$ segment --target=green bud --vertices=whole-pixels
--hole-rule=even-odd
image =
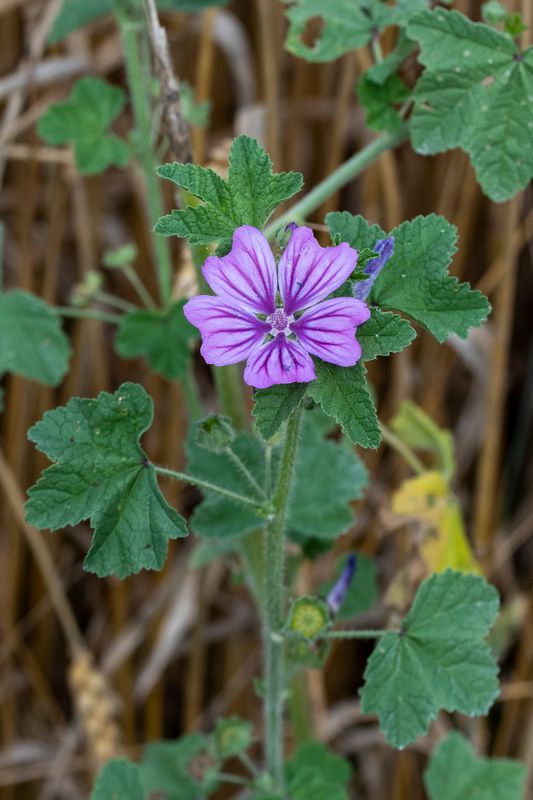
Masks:
[[[214,738],[217,751],[219,755],[222,759],[226,759],[246,750],[251,745],[253,728],[251,723],[238,717],[229,717],[231,718],[217,720],[214,732]]]
[[[313,641],[326,631],[330,623],[330,614],[327,604],[319,598],[308,596],[302,596],[294,601],[289,612],[287,627],[289,631],[297,633],[301,636],[309,641]]]

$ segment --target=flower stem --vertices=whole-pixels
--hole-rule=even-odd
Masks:
[[[283,636],[285,587],[284,576],[284,538],[288,505],[296,460],[302,412],[300,408],[295,410],[287,424],[285,443],[273,499],[274,519],[266,529],[265,584],[264,644],[265,650],[265,684],[264,707],[265,743],[266,767],[271,779],[273,791],[283,791],[283,727],[284,657]]]
[[[424,472],[425,468],[424,465],[408,445],[389,428],[380,422],[380,427],[384,443],[385,442],[401,456],[416,474],[420,474]]]
[[[297,203],[268,225],[263,231],[266,238],[271,239],[279,228],[292,221],[302,222],[327,199],[359,174],[384,152],[393,148],[408,138],[407,128],[403,126],[397,132],[384,134],[375,139],[360,151],[342,164],[333,172],[316,186]]]
[[[121,311],[127,313],[138,309],[138,307],[131,303],[121,298],[103,291],[98,291],[93,296],[94,300],[101,303],[120,310]]]
[[[230,459],[237,468],[248,483],[263,499],[266,499],[266,495],[263,489],[257,482],[244,463],[234,451],[229,446],[224,449],[224,452]]]
[[[164,214],[159,183],[155,170],[156,166],[152,137],[152,117],[151,110],[153,102],[150,90],[150,80],[151,74],[147,34],[141,5],[138,1],[133,3],[122,0],[113,0],[123,47],[129,88],[136,126],[136,140],[139,158],[144,180],[147,209],[150,225],[153,226],[159,217]],[[157,272],[160,298],[164,307],[170,302],[172,286],[172,267],[168,242],[164,237],[152,235],[151,239]]]
[[[173,479],[193,485],[208,492],[214,492],[223,496],[229,499],[240,503],[247,506],[251,506],[258,510],[262,510],[262,505],[255,500],[243,495],[231,491],[217,485],[188,474],[159,466],[153,464],[156,473],[173,478]]]
[[[364,630],[338,630],[330,631],[324,634],[324,638],[333,639],[356,639],[379,638],[390,632],[397,633],[400,631],[390,630]]]
[[[134,269],[130,264],[126,264],[121,267],[123,273],[130,283],[145,306],[147,308],[151,310],[156,310],[156,305],[144,284]]]
[[[122,315],[90,308],[65,307],[61,306],[55,306],[54,309],[60,316],[67,318],[75,318],[95,320],[112,324],[119,324]]]

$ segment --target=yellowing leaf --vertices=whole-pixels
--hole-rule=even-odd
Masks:
[[[462,572],[481,574],[480,568],[474,557],[465,533],[460,505],[451,490],[447,479],[440,471],[427,471],[411,479],[404,481],[393,497],[392,510],[395,515],[413,517],[426,524],[422,541],[419,547],[421,556],[430,571],[438,573],[450,568]]]

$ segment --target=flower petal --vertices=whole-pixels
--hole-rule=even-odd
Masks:
[[[287,339],[284,334],[280,333],[272,340],[255,348],[250,355],[244,373],[244,379],[246,383],[256,388],[267,388],[273,385],[297,382],[307,382],[317,379],[311,357],[298,342]]]
[[[242,226],[234,231],[232,248],[229,254],[223,257],[210,256],[206,259],[202,272],[209,286],[217,295],[258,313],[270,314],[275,309],[276,283],[276,267],[274,258],[267,240],[259,230],[251,226]]]
[[[355,365],[361,356],[361,348],[355,337],[355,328],[370,318],[370,309],[362,302],[354,298],[340,297],[327,300],[304,312],[300,318],[291,325],[291,329],[297,336],[299,341],[307,351],[325,361],[346,367]]]
[[[189,322],[199,328],[203,340],[201,350],[202,356],[207,363],[221,366],[246,360],[255,346],[261,342],[270,329],[266,322],[261,321],[250,312],[234,303],[227,302],[216,297],[202,295],[190,299],[184,307],[184,313]]]
[[[299,227],[294,232],[279,262],[278,271],[279,288],[286,313],[290,314],[322,301],[346,280],[356,267],[358,253],[346,243],[333,247],[321,247],[314,237],[312,230],[306,227]]]
[[[366,264],[364,270],[369,276],[368,280],[358,281],[354,286],[354,296],[361,300],[366,299],[369,295],[377,277],[385,265],[393,255],[394,249],[394,237],[390,236],[385,239],[378,240],[373,249],[379,255],[371,260]]]

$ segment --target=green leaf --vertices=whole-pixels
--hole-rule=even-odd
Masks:
[[[218,755],[222,759],[226,759],[236,755],[248,749],[252,742],[253,727],[250,721],[234,716],[227,718],[219,718],[216,723],[214,733],[214,740]]]
[[[212,764],[209,754],[209,739],[202,733],[192,733],[174,741],[159,741],[151,743],[146,747],[140,769],[142,785],[147,793],[164,793],[165,800],[204,800],[206,794],[215,790],[217,783],[210,768]]]
[[[489,646],[484,640],[498,612],[499,602],[497,591],[481,577],[448,570],[423,581],[400,631],[387,633],[379,640],[366,666],[365,683],[360,692],[363,713],[378,715],[385,738],[392,746],[401,748],[427,732],[430,722],[437,717],[439,710],[457,711],[470,716],[485,715],[498,694],[498,668]]]
[[[307,390],[307,385],[303,383],[292,383],[294,384],[275,385],[267,389],[255,390],[254,395],[254,404],[252,413],[255,418],[255,427],[266,441],[276,434],[282,425],[300,404]]]
[[[0,294],[0,376],[5,372],[11,372],[50,386],[57,386],[67,372],[70,355],[70,347],[68,339],[62,330],[60,318],[54,310],[38,297],[24,291],[16,290]]]
[[[217,241],[221,252],[229,250],[234,230],[243,225],[251,225],[261,229],[278,205],[298,192],[302,188],[303,179],[300,173],[272,173],[272,161],[255,139],[242,135],[235,139],[230,150],[228,180],[224,181],[214,171],[198,165],[173,163],[161,166],[158,170],[159,175],[170,180],[204,202],[194,206],[190,205],[160,218],[155,227],[156,232],[166,235],[175,235],[188,238],[192,244],[207,244]]]
[[[72,32],[113,11],[113,0],[88,0],[84,2],[79,0],[64,0],[61,8],[56,18],[51,32],[48,38],[48,44],[55,44],[63,39]],[[224,5],[228,0],[158,0],[157,5],[160,10],[197,11],[213,5]]]
[[[442,740],[432,754],[429,767],[424,775],[424,782],[428,791],[430,800],[502,800],[523,800],[527,773],[526,765],[515,760],[499,758],[477,758],[469,742],[459,733],[453,732]]]
[[[190,524],[194,532],[206,538],[224,540],[241,537],[254,530],[264,527],[265,521],[256,515],[253,509],[239,505],[218,495],[206,493],[204,501],[196,506],[190,520]],[[213,453],[199,446],[196,442],[200,423],[195,423],[191,426],[185,449],[187,454],[187,469],[190,474],[234,492],[249,495],[250,487],[240,470],[227,453]],[[266,478],[263,446],[257,438],[249,434],[239,432],[231,446],[232,450],[246,466],[260,486],[264,486]]]
[[[337,800],[349,800],[348,788],[351,772],[350,767],[346,760],[329,752],[323,744],[316,742],[309,742],[300,746],[291,758],[285,763],[285,770],[287,789],[291,800]]]
[[[457,278],[448,275],[448,267],[456,248],[457,229],[440,216],[433,214],[425,217],[421,216],[403,223],[391,232],[395,240],[394,255],[376,279],[371,296],[373,302],[382,307],[394,309],[405,313],[426,327],[441,343],[451,334],[466,338],[470,327],[482,325],[490,311],[490,306],[485,296],[479,291],[471,290],[468,283],[459,283]]]
[[[367,70],[366,74],[373,83],[381,85],[391,76],[396,73],[403,63],[416,49],[416,45],[407,35],[404,28],[400,28],[395,46],[382,61],[376,63]],[[424,0],[424,6],[426,5]]]
[[[533,46],[521,52],[511,37],[482,23],[474,23],[461,13],[438,8],[432,11],[425,11],[413,18],[408,28],[408,36],[419,41],[421,48],[420,61],[427,67],[414,92],[415,106],[411,119],[411,135],[414,148],[421,154],[433,154],[459,146],[468,153],[483,191],[494,201],[501,202],[510,198],[526,186],[533,175],[533,150],[530,145],[533,128]]]
[[[509,15],[509,13],[505,6],[497,0],[489,0],[483,3],[481,8],[482,18],[484,22],[490,25],[495,26],[505,21]]]
[[[385,356],[402,351],[411,344],[416,336],[416,332],[408,322],[398,315],[391,312],[385,312],[376,307],[371,307],[371,317],[357,328],[356,337],[362,348],[362,361],[372,360],[379,356]]]
[[[213,452],[218,453],[222,452],[231,445],[235,438],[235,433],[230,418],[216,413],[212,413],[198,422],[194,429],[194,443],[200,447]]]
[[[376,22],[369,6],[376,7],[376,3],[364,4],[358,0],[330,0],[326,3],[321,0],[283,0],[291,4],[286,13],[289,23],[289,29],[285,43],[285,48],[294,55],[310,61],[319,62],[331,61],[352,50],[364,46],[370,41]],[[321,32],[312,46],[306,45],[302,38],[308,23],[318,16],[322,19]]]
[[[55,44],[63,39],[72,32],[85,25],[112,11],[112,0],[91,0],[90,2],[80,3],[79,0],[63,0],[61,7],[54,21],[54,24],[48,38],[48,44]]]
[[[348,591],[336,618],[340,620],[350,619],[365,611],[372,609],[376,604],[379,597],[376,575],[376,565],[374,560],[362,554],[354,552],[357,557],[357,566],[355,575],[349,587]],[[347,558],[353,553],[346,553],[338,562],[336,570],[336,578],[339,578],[346,564]],[[335,580],[320,585],[320,594],[326,597],[333,586]]]
[[[140,437],[149,427],[153,418],[153,405],[151,399],[140,385],[125,383],[113,395],[103,392],[95,399],[72,398],[67,405],[45,413],[44,417],[29,430],[29,439],[54,462],[28,492],[29,499],[25,507],[28,522],[38,528],[49,528],[53,530],[89,519],[94,530],[93,542],[84,562],[84,568],[101,576],[113,574],[122,578],[141,569],[161,569],[167,554],[168,540],[187,535],[184,519],[167,504],[158,487],[155,469],[149,462],[139,444]]]
[[[154,311],[142,309],[130,312],[122,316],[117,332],[116,343],[117,352],[124,357],[129,358],[145,356],[153,371],[169,379],[181,378],[185,375],[191,356],[190,344],[198,335],[198,331],[186,319],[183,313],[184,299],[163,311]]]
[[[72,141],[77,168],[81,174],[92,174],[101,172],[112,164],[123,167],[129,161],[129,150],[127,144],[115,135],[108,132],[108,127],[121,111],[125,103],[125,96],[121,89],[95,77],[83,77],[77,81],[69,99],[63,102],[51,105],[38,121],[37,130],[42,139],[52,146]]]
[[[490,305],[483,294],[470,288],[469,283],[459,283],[457,278],[448,275],[448,267],[455,251],[457,229],[440,216],[432,214],[425,217],[421,216],[403,223],[390,233],[395,239],[394,254],[376,280],[370,298],[377,305],[403,312],[422,324],[441,342],[453,333],[465,338],[470,327],[481,325],[490,312]],[[373,248],[377,240],[385,238],[386,234],[378,225],[370,225],[361,215],[353,216],[346,212],[335,212],[327,215],[326,219],[332,239],[346,242],[356,249]],[[357,332],[357,339],[364,329],[362,325]],[[408,337],[407,329],[403,329],[403,337]],[[366,325],[371,326],[371,319]]]
[[[139,766],[124,758],[117,758],[107,762],[100,771],[91,794],[91,800],[136,800],[145,800],[145,795],[140,781]]]
[[[349,503],[360,496],[367,482],[367,473],[360,459],[346,446],[324,438],[311,413],[306,415],[299,446],[297,463],[288,519],[289,530],[323,538],[331,538],[347,530],[352,523],[353,517]],[[205,500],[195,508],[191,520],[192,529],[201,536],[217,539],[240,538],[250,532],[265,527],[265,520],[250,509],[238,506],[225,498],[208,494]],[[189,473],[237,493],[249,494],[250,488],[242,473],[226,453],[217,454],[203,450],[194,444],[194,425],[186,445]],[[264,447],[256,437],[241,432],[232,444],[232,449],[246,466],[260,486],[264,486],[266,481]],[[280,449],[276,448],[273,454],[273,478],[275,481]]]
[[[374,82],[366,71],[360,78],[357,85],[357,95],[366,112],[366,122],[368,127],[373,130],[382,130],[395,131],[404,125],[403,121],[395,106],[400,105],[410,96],[410,90],[398,74],[392,74],[381,84]]]
[[[291,498],[288,524],[291,531],[319,538],[329,539],[334,538],[348,530],[353,523],[353,513],[350,507],[352,501],[361,497],[368,480],[367,471],[359,457],[344,442],[338,443],[329,439],[325,439],[314,422],[314,412],[306,414],[298,453],[295,480]]]
[[[199,102],[196,99],[193,87],[185,81],[180,81],[180,90],[182,113],[186,121],[192,126],[206,127],[208,123],[211,105],[210,100]]]
[[[364,249],[368,249],[372,250],[378,240],[386,238],[386,234],[380,226],[376,224],[371,224],[361,215],[353,215],[348,212],[331,212],[326,215],[325,221],[328,226],[332,240],[336,242],[347,242],[350,246],[358,251]]]
[[[322,408],[325,413],[335,418],[351,441],[364,447],[378,447],[381,440],[381,436],[375,408],[366,380],[366,370],[360,361],[355,367],[347,368],[341,367],[316,360],[315,365],[317,380],[308,384],[308,391],[311,396]]]

